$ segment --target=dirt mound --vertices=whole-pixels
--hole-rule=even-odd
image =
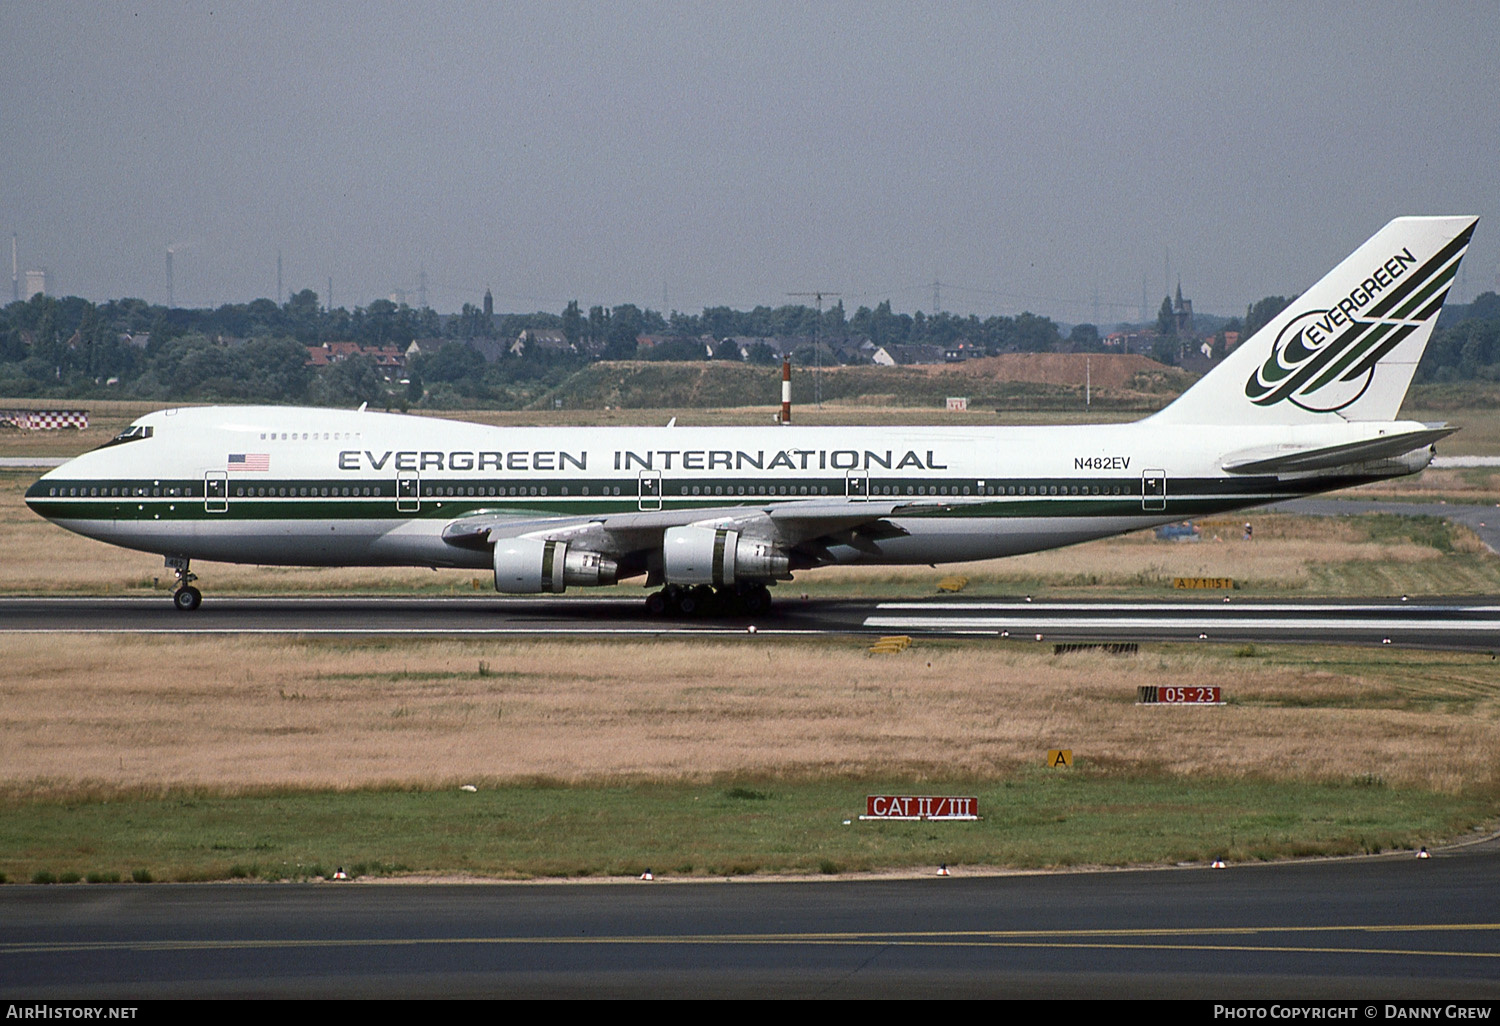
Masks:
[[[910,367],[930,374],[957,374],[995,381],[1020,381],[1054,385],[1083,385],[1087,373],[1094,388],[1126,388],[1139,373],[1160,373],[1168,368],[1142,355],[1037,353],[1033,354],[1007,354],[970,360],[959,363]]]

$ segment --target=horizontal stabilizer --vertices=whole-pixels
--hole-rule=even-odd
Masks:
[[[1439,426],[1332,446],[1312,448],[1277,447],[1243,451],[1226,457],[1223,467],[1227,472],[1241,474],[1287,473],[1309,472],[1373,460],[1394,458],[1430,445],[1459,429],[1453,427]]]

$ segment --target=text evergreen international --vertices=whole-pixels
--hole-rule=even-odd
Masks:
[[[791,449],[768,452],[764,450],[676,450],[659,449],[640,452],[619,449],[613,452],[613,470],[798,470],[948,470],[947,464],[939,461],[934,451],[857,450]],[[588,453],[559,450],[481,451],[393,451],[345,450],[338,453],[338,468],[343,471],[382,470],[389,466],[402,471],[560,471],[588,469]]]

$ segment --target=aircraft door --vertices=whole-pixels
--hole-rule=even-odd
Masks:
[[[1142,507],[1144,511],[1163,511],[1166,507],[1167,484],[1165,471],[1160,469],[1149,469],[1142,472]]]
[[[660,471],[640,471],[638,479],[638,509],[642,511],[659,511],[662,507],[662,483]]]
[[[418,473],[414,471],[398,471],[396,486],[396,507],[398,512],[418,512],[420,508],[420,486]]]
[[[868,471],[851,471],[846,474],[846,496],[852,499],[868,499],[870,495],[870,485]]]
[[[227,513],[228,506],[227,471],[208,471],[205,475],[204,485],[205,511],[209,513]]]

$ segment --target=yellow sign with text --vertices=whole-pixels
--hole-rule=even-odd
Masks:
[[[1225,577],[1174,577],[1172,586],[1177,589],[1226,589],[1233,590],[1235,586],[1234,579]]]
[[[1048,764],[1049,768],[1072,767],[1073,762],[1073,754],[1071,749],[1055,749],[1048,751]]]

